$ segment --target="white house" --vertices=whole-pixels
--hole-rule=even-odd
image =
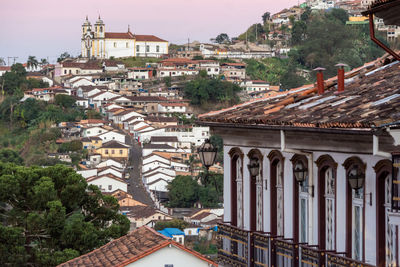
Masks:
[[[102,168],[98,170],[98,176],[106,175],[107,174],[111,174],[117,177],[122,179],[123,177],[123,170],[121,169],[119,169],[113,166],[109,166]]]
[[[217,267],[217,264],[199,253],[187,248],[181,244],[147,226],[143,226],[132,231],[126,235],[110,242],[100,248],[64,263],[57,267],[64,267],[84,265],[98,267],[99,265],[109,267],[113,266],[130,267],[142,266],[157,267],[185,267],[189,266],[198,267]],[[130,249],[130,246],[134,247],[134,250]]]
[[[105,91],[107,92],[102,92],[98,93],[89,97],[89,104],[95,108],[99,108],[100,107],[110,99],[118,96],[120,95],[112,92]]]
[[[91,137],[100,135],[104,133],[108,132],[108,130],[104,128],[96,126],[96,127],[83,128],[82,135],[82,137]]]
[[[263,91],[271,89],[269,83],[266,82],[261,80],[249,80],[241,83],[240,86],[241,87],[248,93]]]
[[[90,177],[87,180],[88,184],[92,184],[98,186],[101,191],[106,192],[112,192],[116,190],[121,190],[125,192],[127,192],[127,187],[128,183],[123,180],[110,174],[106,174],[106,175]]]
[[[188,104],[186,103],[170,103],[164,102],[166,103],[159,103],[158,106],[158,113],[186,113]]]
[[[185,76],[190,75],[197,75],[199,71],[194,69],[179,69],[162,68],[158,70],[158,77],[162,78],[167,77]]]
[[[171,146],[164,144],[153,144],[149,143],[147,144],[143,144],[142,154],[144,157],[151,154],[151,153],[155,151],[166,152],[176,152],[177,150],[177,149]]]
[[[104,143],[115,140],[121,143],[125,143],[126,139],[126,138],[125,134],[122,134],[116,131],[110,131],[97,135],[103,140],[103,144]]]
[[[121,162],[117,161],[114,159],[107,159],[107,160],[100,162],[97,166],[96,164],[96,168],[101,168],[111,166],[113,166],[117,168],[122,169],[124,168],[124,166]]]
[[[87,177],[97,176],[97,171],[99,171],[95,168],[91,169],[89,169],[79,170],[76,172],[81,175],[82,175],[83,178],[89,178]]]

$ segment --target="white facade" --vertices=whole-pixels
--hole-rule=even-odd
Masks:
[[[97,176],[97,169],[88,169],[84,170],[80,170],[76,172],[81,175],[84,178],[92,177],[93,176]]]
[[[267,90],[269,90],[270,86],[269,83],[262,81],[245,81],[240,84],[240,86],[248,93],[257,92]]]
[[[118,170],[113,167],[108,167],[108,168],[98,172],[98,176],[107,175],[107,174],[111,174],[119,178],[123,178],[123,172],[122,170]]]
[[[117,180],[106,175],[92,179],[91,178],[89,182],[88,180],[88,184],[92,184],[98,186],[101,191],[106,192],[112,192],[116,190],[121,190],[125,192],[127,192],[127,183],[122,181]]]
[[[181,249],[173,245],[167,246],[156,251],[143,258],[126,266],[129,267],[143,266],[150,267],[185,267],[189,266],[198,267],[209,267],[210,265],[209,263],[197,257],[192,254]]]
[[[159,69],[158,73],[158,77],[162,77],[160,78],[167,77],[172,77],[188,75],[196,75],[198,74],[198,70],[184,69]]]
[[[107,142],[115,140],[121,143],[125,143],[126,136],[125,135],[115,131],[111,131],[101,134],[99,134],[98,137],[99,137],[103,140],[103,144]]]
[[[108,58],[112,57],[116,58],[131,57],[159,57],[165,54],[168,54],[168,42],[152,35],[138,35],[131,33],[129,27],[127,32],[118,33],[106,32],[106,27],[100,16],[96,23],[92,26],[88,19],[83,23],[82,28],[81,47],[82,57],[89,58]]]
[[[90,137],[97,136],[104,133],[108,132],[109,131],[101,127],[91,127],[89,128],[84,128],[82,132],[82,137]]]
[[[118,167],[116,168],[122,169],[124,167],[122,163],[119,162],[112,159],[108,159],[98,164],[96,167],[99,168],[111,166]]]

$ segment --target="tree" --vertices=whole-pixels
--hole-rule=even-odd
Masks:
[[[6,64],[5,60],[3,59],[5,58],[0,57],[0,66],[5,66]]]
[[[47,59],[43,58],[40,60],[40,65],[43,66],[50,64],[49,63]]]
[[[67,52],[62,53],[57,59],[57,62],[60,62],[68,58],[71,58],[71,55]]]
[[[270,12],[266,12],[262,15],[262,20],[264,25],[269,19],[270,21]]]
[[[29,56],[27,62],[27,67],[31,69],[33,69],[38,68],[36,67],[40,64],[39,63],[35,56]]]
[[[169,200],[169,207],[175,207],[188,208],[193,207],[194,203],[199,200],[198,195],[200,185],[194,180],[193,180],[191,176],[185,176],[177,175],[168,186],[169,194],[168,192]]]
[[[24,161],[23,160],[19,154],[19,153],[14,150],[10,149],[1,149],[0,152],[0,162],[7,163],[5,162],[13,163],[18,165],[22,165]]]
[[[172,81],[171,77],[167,76],[169,77],[164,77],[163,81],[167,87],[171,87],[171,81]]]
[[[228,35],[226,33],[222,33],[220,34],[215,38],[215,42],[219,44],[226,43],[230,43],[230,39]]]
[[[199,77],[185,84],[184,91],[185,97],[191,100],[191,104],[201,106],[204,108],[208,105],[213,105],[214,109],[216,103],[220,104],[220,103],[228,105],[236,104],[239,100],[236,94],[242,90],[238,85],[228,82],[222,80],[218,78],[205,78]]]
[[[54,266],[97,248],[114,239],[126,234],[129,229],[129,220],[118,212],[119,206],[117,201],[114,197],[102,194],[96,186],[88,185],[83,177],[77,174],[73,169],[59,165],[47,168],[33,167],[25,167],[0,163],[0,202],[6,203],[7,209],[0,209],[0,218],[2,222],[0,226],[0,262],[6,266]]]
[[[177,228],[183,231],[183,230],[190,224],[180,219],[171,219],[173,220],[165,221],[157,221],[154,227],[154,229],[158,231],[167,228]]]
[[[69,95],[59,94],[55,96],[55,103],[60,106],[64,108],[72,108],[75,104],[76,100],[71,96]]]

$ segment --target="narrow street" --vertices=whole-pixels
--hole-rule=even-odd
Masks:
[[[142,161],[141,157],[142,153],[140,145],[136,141],[132,136],[126,135],[126,142],[131,148],[128,162],[127,167],[131,169],[129,169],[130,176],[129,180],[128,193],[132,195],[134,199],[145,204],[150,206],[154,206],[154,203],[145,188],[142,182],[141,175],[141,167]]]

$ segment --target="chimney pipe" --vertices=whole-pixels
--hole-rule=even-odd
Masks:
[[[324,83],[323,72],[325,69],[326,68],[319,67],[313,70],[316,71],[317,71],[317,82],[318,94],[321,95],[324,93]]]
[[[338,64],[334,65],[337,67],[338,67],[338,74],[337,79],[338,91],[339,93],[344,91],[344,67],[348,65],[341,63]]]

